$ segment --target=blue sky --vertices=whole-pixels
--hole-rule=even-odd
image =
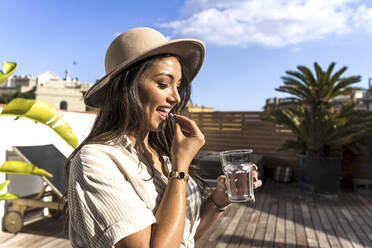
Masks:
[[[360,75],[363,81],[355,86],[368,88],[368,78],[372,76],[372,1],[363,0],[208,0],[110,1],[66,0],[62,1],[32,0],[0,0],[1,8],[1,20],[0,61],[13,61],[19,63],[15,75],[31,75],[36,76],[46,71],[52,71],[63,78],[67,67],[71,70],[71,77],[78,77],[81,81],[93,83],[104,75],[104,58],[107,47],[117,34],[134,27],[145,26],[155,28],[171,39],[187,37],[200,39],[205,42],[207,50],[205,62],[201,71],[193,82],[192,100],[196,104],[214,108],[220,111],[261,111],[267,98],[286,96],[274,90],[282,84],[281,76],[285,75],[285,70],[295,70],[298,65],[303,65],[313,68],[313,63],[318,62],[324,70],[332,61],[336,62],[336,69],[347,66],[344,76]]]

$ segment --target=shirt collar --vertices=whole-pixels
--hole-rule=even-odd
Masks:
[[[133,149],[133,143],[129,138],[127,135],[124,135],[120,141],[120,143],[124,148],[128,148],[129,151],[132,151]]]
[[[118,145],[125,149],[126,149],[131,152],[132,152],[133,148],[133,144],[132,142],[127,135],[122,135],[124,136],[115,139],[108,142],[109,145]]]

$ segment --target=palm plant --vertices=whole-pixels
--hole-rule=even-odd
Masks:
[[[77,138],[73,132],[69,124],[66,122],[62,124],[58,125],[57,124],[61,119],[63,117],[62,113],[44,101],[40,100],[17,98],[15,98],[2,109],[0,116],[14,116],[16,119],[21,118],[26,118],[31,120],[36,123],[40,123],[45,125],[51,128],[62,138],[71,146],[75,148],[77,146],[78,142]]]
[[[0,172],[10,174],[25,174],[43,176],[52,177],[52,175],[48,172],[32,164],[26,162],[20,161],[5,161],[0,167]],[[15,194],[11,193],[3,193],[5,194],[0,194],[0,200],[10,200],[17,199],[19,196]],[[0,192],[4,190],[6,186],[10,183],[10,180],[6,180],[6,181],[0,184]]]
[[[333,73],[335,63],[331,63],[325,72],[317,63],[314,63],[315,75],[306,66],[298,66],[298,71],[286,71],[287,76],[282,77],[284,85],[279,87],[277,91],[288,93],[292,95],[289,100],[282,104],[270,106],[268,109],[268,120],[283,125],[291,130],[297,136],[297,140],[290,140],[285,142],[281,149],[294,149],[300,154],[315,156],[330,156],[340,154],[344,146],[347,145],[352,148],[360,138],[372,131],[372,113],[356,109],[359,104],[351,99],[340,106],[334,101],[336,97],[349,95],[353,93],[354,89],[350,86],[360,81],[360,76],[342,77],[342,75],[348,68],[344,67]]]
[[[57,125],[62,117],[62,113],[45,102],[41,100],[26,99],[20,98],[16,98],[7,104],[1,111],[0,116],[14,116],[16,120],[20,118],[28,118],[36,123],[40,123],[45,125],[52,129],[71,146],[75,148],[78,143],[78,139],[67,122]],[[20,161],[7,161],[0,166],[0,172],[11,174],[26,174],[52,177],[52,175],[48,172],[35,166],[35,165]],[[0,84],[4,82],[17,68],[17,64],[12,62],[3,62],[4,72],[0,71]],[[9,193],[0,194],[0,200],[10,200],[18,198],[16,194]],[[8,180],[0,184],[0,192],[11,182]]]
[[[47,126],[53,130],[71,146],[75,148],[77,146],[78,142],[77,138],[69,124],[66,122],[60,125],[56,125],[58,121],[62,118],[62,114],[57,110],[42,100],[33,100],[31,99],[15,98],[1,110],[0,116],[14,116],[15,119],[22,118],[27,118],[37,123],[41,123]],[[11,174],[27,174],[43,176],[52,176],[52,175],[34,165],[19,161],[7,161],[0,166],[0,172]],[[18,198],[17,194],[7,193],[5,194],[0,194],[0,200],[10,200]],[[1,184],[0,185],[0,192],[9,184],[8,180]]]

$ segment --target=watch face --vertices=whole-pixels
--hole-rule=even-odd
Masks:
[[[184,172],[180,172],[179,174],[179,178],[184,179],[185,175],[185,173]]]

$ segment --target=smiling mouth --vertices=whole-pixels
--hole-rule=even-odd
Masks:
[[[168,118],[169,111],[170,113],[170,108],[166,107],[159,107],[156,109],[157,113],[161,116],[159,117],[163,117],[161,118],[165,120]]]

